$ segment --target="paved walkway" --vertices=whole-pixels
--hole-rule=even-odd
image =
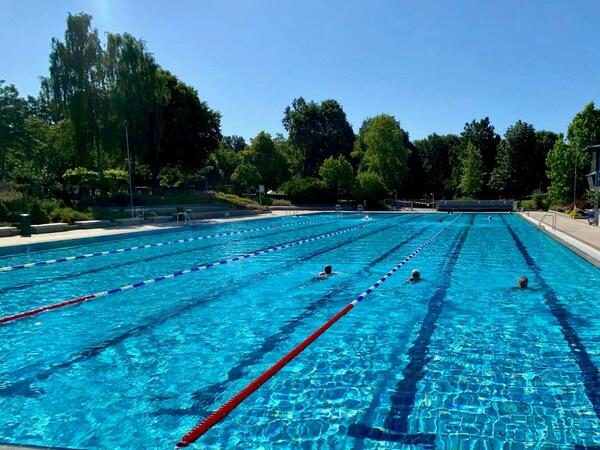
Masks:
[[[161,230],[170,229],[182,226],[173,222],[161,224],[148,224],[132,226],[114,226],[105,228],[72,230],[62,232],[39,234],[35,234],[30,237],[15,236],[0,238],[0,249],[10,247],[31,245],[36,244],[75,240],[89,238],[110,236],[121,237],[128,234],[135,233]],[[207,224],[262,219],[278,217],[289,215],[290,211],[272,211],[271,213],[254,215],[250,216],[246,215],[237,217],[217,218],[201,220],[199,224]],[[293,210],[293,214],[311,214],[323,212],[324,211]]]
[[[539,227],[540,227],[540,220],[544,217],[541,227],[545,232],[554,236],[578,253],[583,252],[595,261],[590,261],[600,266],[600,227],[587,225],[587,219],[573,219],[565,214],[556,212],[556,231],[552,227],[552,218],[548,215],[544,216],[545,212],[531,211],[522,213],[522,217]]]

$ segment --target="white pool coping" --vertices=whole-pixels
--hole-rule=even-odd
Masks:
[[[523,213],[519,213],[520,218],[521,217],[531,224],[571,250],[591,263],[600,268],[600,251],[597,249],[563,232],[558,229],[554,229],[549,225],[545,223],[541,223],[537,220]]]

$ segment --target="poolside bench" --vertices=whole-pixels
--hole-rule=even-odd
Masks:
[[[46,224],[31,225],[31,232],[35,234],[49,233],[56,232],[66,231],[71,227],[66,223],[48,223]]]
[[[80,229],[88,229],[105,227],[110,226],[110,221],[106,220],[87,220],[85,221],[75,221],[74,224]]]
[[[0,237],[8,237],[13,236],[18,234],[18,230],[16,227],[8,226],[2,226],[4,227],[0,227]]]

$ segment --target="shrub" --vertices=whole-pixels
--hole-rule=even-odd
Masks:
[[[64,207],[60,208],[57,208],[51,211],[49,215],[51,220],[54,222],[62,222],[72,224],[76,221],[89,220],[91,219],[91,215],[82,212],[68,207]]]
[[[268,207],[259,205],[256,201],[231,194],[227,194],[219,192],[214,194],[214,198],[231,204],[235,206],[249,208],[253,209],[268,210]]]
[[[318,204],[325,203],[330,203],[335,201],[335,192],[333,192],[325,186],[324,182],[315,178],[305,178],[295,177],[282,185],[282,189],[293,203],[314,203]]]
[[[291,204],[292,203],[288,200],[280,199],[273,199],[272,201],[272,205],[275,206],[290,206]]]
[[[39,201],[34,201],[31,205],[29,211],[31,222],[33,224],[44,224],[49,222],[49,218],[47,213],[45,209],[44,209]]]
[[[532,199],[535,209],[542,210],[546,210],[548,209],[549,203],[548,196],[539,190],[535,190],[532,195]]]
[[[371,207],[379,206],[382,200],[384,200],[388,192],[382,177],[379,174],[371,172],[362,172],[357,175],[355,184],[354,195],[356,200],[366,200]]]
[[[9,220],[10,216],[11,216],[11,212],[5,204],[4,202],[0,201],[0,221],[5,221]]]

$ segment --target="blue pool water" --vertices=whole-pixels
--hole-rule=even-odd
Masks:
[[[331,215],[259,220],[183,229],[168,233],[0,258],[0,266],[262,226],[310,222],[235,235],[120,253],[0,274],[0,317],[51,303],[111,289],[210,262],[340,230],[346,232],[56,310],[0,326],[0,442],[53,446],[74,449],[170,449],[186,432],[442,228],[447,227],[435,240],[200,440],[192,448],[280,448],[317,449],[424,448],[455,449],[588,448],[600,445],[600,295],[600,271],[514,215],[488,215],[380,214],[365,222],[354,215],[342,218]],[[325,264],[332,264],[337,275],[318,283],[312,280]],[[510,290],[520,275],[529,276],[532,291]],[[417,284],[404,283],[412,268],[419,268],[425,280]]]

